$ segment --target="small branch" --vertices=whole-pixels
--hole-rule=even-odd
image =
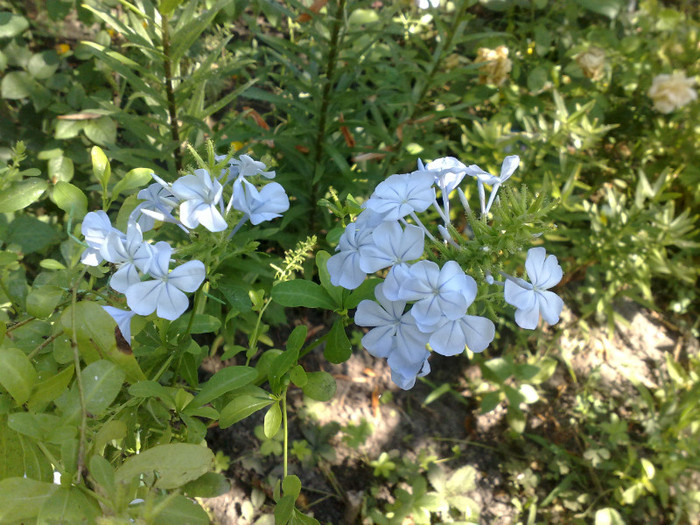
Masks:
[[[75,309],[77,302],[77,290],[79,283],[87,271],[87,267],[85,267],[72,288],[71,317],[71,345],[73,352],[74,367],[76,374],[76,383],[78,387],[81,412],[81,417],[78,454],[77,463],[77,484],[81,483],[82,474],[85,469],[84,457],[85,453],[86,443],[87,410],[84,387],[83,385],[80,364],[80,354],[77,340],[76,329]]]
[[[173,84],[172,67],[170,53],[170,37],[167,16],[163,15],[161,24],[164,60],[165,85],[170,121],[170,127],[172,139],[175,143],[174,157],[177,171],[182,170],[182,156],[180,148],[181,141],[180,140],[177,115],[177,110],[174,93]]]

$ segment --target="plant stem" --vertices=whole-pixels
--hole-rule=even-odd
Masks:
[[[318,127],[314,155],[314,174],[311,180],[310,195],[310,200],[311,206],[315,208],[316,203],[318,199],[318,191],[319,181],[322,175],[321,159],[323,150],[323,142],[326,136],[326,125],[328,109],[330,102],[333,79],[339,47],[339,39],[341,26],[346,3],[346,0],[338,0],[338,3],[331,30],[329,51],[326,66],[325,82],[322,93]],[[315,212],[310,214],[310,221],[311,231],[315,230],[314,225],[316,214]]]
[[[287,409],[286,402],[287,388],[285,388],[282,394],[282,406],[283,428],[284,441],[283,446],[283,479],[287,477],[288,469],[288,426]]]
[[[78,387],[81,412],[81,418],[79,436],[79,442],[77,464],[77,484],[80,484],[83,470],[85,469],[84,461],[87,420],[87,410],[84,387],[83,385],[80,364],[80,354],[77,340],[76,329],[75,309],[77,302],[77,288],[87,270],[86,266],[77,279],[72,287],[72,292],[71,315],[70,319],[71,323],[71,345],[73,353],[74,368],[76,375],[76,383]]]
[[[168,23],[168,16],[162,15],[162,21],[161,25],[164,61],[165,85],[170,121],[170,128],[172,140],[175,144],[174,154],[176,171],[182,170],[182,156],[180,148],[181,141],[180,140],[177,115],[177,110],[173,87],[172,66],[170,54],[170,39]]]

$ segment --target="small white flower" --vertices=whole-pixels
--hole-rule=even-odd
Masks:
[[[425,376],[430,373],[431,369],[428,360],[427,355],[418,373],[413,375],[404,375],[397,370],[392,369],[391,376],[392,381],[403,390],[408,390],[415,386],[416,378]]]
[[[103,258],[100,252],[102,246],[111,232],[123,237],[123,233],[112,226],[109,218],[105,212],[100,210],[95,212],[90,212],[85,215],[81,227],[81,231],[89,247],[81,254],[81,262],[86,265],[91,266],[97,266],[102,262]]]
[[[467,346],[472,352],[482,352],[491,342],[495,336],[495,326],[493,322],[486,318],[478,316],[465,315],[455,320],[445,319],[430,336],[429,344],[434,351],[442,355],[450,356],[462,353]]]
[[[416,171],[412,173],[392,175],[378,185],[370,198],[365,203],[365,207],[383,215],[385,220],[398,220],[412,213],[425,211],[435,200],[434,177],[432,173],[425,171]]]
[[[123,294],[130,285],[140,282],[140,277],[137,268],[147,274],[153,256],[151,247],[148,243],[144,243],[140,227],[136,222],[129,222],[125,238],[120,232],[111,232],[101,247],[101,254],[104,259],[119,266],[118,270],[114,273],[110,280],[110,287]]]
[[[360,249],[364,247],[372,245],[372,229],[365,227],[358,227],[357,222],[349,223],[340,239],[336,249],[337,253],[330,257],[327,263],[327,268],[329,272],[331,283],[335,286],[341,286],[347,289],[354,289],[360,286],[366,277],[366,273],[361,269],[360,262]]]
[[[404,313],[406,301],[391,301],[386,298],[382,290],[383,284],[378,284],[375,288],[375,296],[378,301],[364,300],[359,303],[354,320],[358,326],[375,327],[362,338],[362,344],[373,356],[381,358],[388,358],[398,349],[404,360],[411,362],[422,360],[426,350],[425,346],[428,340],[428,336],[420,331],[416,325],[415,320],[408,312]]]
[[[155,220],[177,224],[180,222],[171,214],[172,210],[178,206],[179,202],[170,190],[170,186],[160,179],[162,183],[157,182],[150,185],[146,188],[138,192],[137,197],[143,201],[130,213],[129,220],[137,222],[141,228],[142,232],[151,230],[154,226]],[[152,177],[156,177],[154,173]]]
[[[437,8],[440,4],[440,0],[416,0],[416,4],[418,8],[424,10],[429,8],[430,7]]]
[[[449,195],[461,182],[467,173],[467,166],[454,157],[443,157],[430,162],[425,166],[425,170],[433,172],[435,179],[435,184],[442,190],[443,196],[445,200]]]
[[[387,221],[382,223],[373,230],[372,237],[373,243],[360,247],[360,268],[367,273],[373,273],[390,266],[418,259],[423,255],[424,247],[424,233],[419,227],[409,224],[403,229],[397,221]]]
[[[265,171],[267,168],[264,162],[254,160],[253,158],[248,155],[243,154],[237,159],[231,159],[229,162],[229,174],[226,182],[242,177],[251,177],[256,175],[260,175],[266,178],[271,179],[275,177],[275,171]]]
[[[525,266],[530,283],[524,280],[507,276],[504,288],[504,296],[506,302],[516,307],[515,319],[520,328],[533,329],[537,326],[540,315],[548,323],[552,325],[557,323],[563,306],[563,302],[560,297],[547,289],[556,285],[562,279],[562,269],[554,255],[546,256],[546,250],[542,247],[528,249]]]
[[[239,178],[234,182],[232,199],[229,205],[242,212],[248,217],[253,225],[255,225],[280,217],[283,212],[289,210],[289,200],[284,189],[280,184],[273,182],[266,185],[258,191],[256,187],[243,178]]]
[[[654,79],[651,87],[648,92],[648,96],[653,100],[655,109],[662,113],[667,114],[686,105],[697,98],[697,93],[692,87],[696,82],[694,77],[687,78],[683,72],[677,72],[671,75],[665,74],[657,75]]]
[[[458,319],[465,315],[468,304],[467,297],[476,293],[476,286],[472,279],[468,277],[455,261],[449,261],[441,268],[435,263],[431,261],[419,261],[410,267],[408,274],[409,278],[402,282],[399,294],[402,300],[416,301],[411,312],[421,330],[431,332],[436,324],[440,322],[443,316],[450,320]],[[464,290],[469,291],[467,296]]]
[[[154,255],[148,272],[154,279],[134,284],[125,291],[128,307],[137,314],[145,316],[155,311],[159,317],[173,321],[182,315],[187,309],[189,302],[184,292],[193,292],[197,290],[205,278],[205,268],[203,262],[196,260],[189,261],[179,266],[170,272],[168,270],[172,249],[166,242],[162,241],[154,246]]]
[[[174,182],[171,189],[173,194],[181,201],[180,208],[180,220],[187,228],[196,228],[200,223],[210,231],[215,232],[224,231],[227,227],[227,223],[216,206],[221,202],[223,187],[217,180],[213,180],[206,169],[196,169],[193,175],[186,175]]]
[[[488,213],[495,199],[497,192],[501,185],[509,179],[518,167],[520,161],[519,156],[516,155],[506,156],[502,163],[500,175],[496,177],[474,165],[469,166],[468,173],[477,178],[480,198],[482,207],[482,213]],[[492,189],[489,198],[488,203],[484,206],[484,195],[483,184],[491,185]]]
[[[116,322],[122,335],[127,342],[131,343],[131,321],[134,315],[136,315],[134,311],[120,309],[110,306],[101,306]]]

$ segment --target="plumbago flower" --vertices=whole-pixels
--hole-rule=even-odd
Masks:
[[[475,279],[466,273],[456,260],[449,260],[450,250],[463,251],[468,245],[468,253],[490,253],[490,245],[474,251],[474,230],[467,225],[460,234],[452,224],[449,197],[456,190],[463,207],[471,213],[466,195],[460,187],[463,181],[476,179],[482,222],[493,218],[489,213],[495,203],[498,190],[513,174],[520,164],[519,156],[514,155],[504,158],[499,176],[493,176],[476,165],[466,165],[454,157],[446,157],[424,164],[419,160],[417,170],[411,173],[392,175],[378,185],[355,220],[347,225],[335,253],[328,260],[327,266],[332,284],[349,289],[359,288],[369,273],[382,272],[383,281],[375,287],[375,301],[365,300],[358,304],[354,323],[369,329],[361,342],[373,356],[386,359],[392,373],[392,380],[403,389],[412,388],[416,379],[430,372],[428,359],[432,352],[447,356],[460,355],[466,348],[475,353],[485,350],[495,338],[495,324],[488,318],[467,313],[473,307],[479,290]],[[505,283],[494,280],[489,267],[483,270],[484,286],[496,285],[505,286],[505,301],[516,306],[515,320],[521,327],[534,328],[540,315],[551,324],[557,322],[563,303],[549,288],[561,279],[561,269],[553,256],[546,258],[543,247],[528,251],[526,268],[532,283],[503,274],[507,279]],[[432,207],[443,224],[436,225],[442,241],[433,236],[418,215]],[[484,185],[492,186],[487,202]],[[442,203],[437,203],[437,189]]]
[[[144,238],[143,233],[153,229],[157,222],[174,223],[186,232],[201,226],[212,232],[221,232],[232,226],[231,237],[243,223],[249,220],[255,225],[278,217],[289,208],[289,200],[282,186],[277,183],[270,183],[258,188],[253,182],[258,175],[265,179],[274,178],[275,172],[266,170],[266,165],[244,154],[238,159],[231,159],[227,168],[219,179],[212,177],[208,169],[199,168],[170,184],[153,173],[154,183],[138,192],[138,197],[141,201],[130,214],[126,234],[113,227],[107,214],[102,211],[87,213],[81,228],[87,247],[80,259],[86,265],[99,265],[104,259],[117,267],[108,284],[115,290],[124,294],[130,310],[123,310],[109,306],[103,307],[115,320],[126,339],[130,340],[131,319],[136,315],[146,316],[155,312],[157,316],[172,321],[181,316],[188,308],[189,302],[186,294],[198,290],[207,275],[204,263],[198,260],[189,260],[170,271],[170,261],[174,250],[167,242],[161,241],[154,244]],[[224,210],[224,192],[227,188],[231,192],[228,209]],[[216,242],[225,242],[225,237],[218,236]],[[226,157],[216,157],[220,162]],[[177,217],[172,213],[178,210]]]
[[[525,266],[530,282],[504,274],[507,279],[504,288],[504,293],[506,302],[516,307],[515,320],[519,327],[532,330],[536,328],[540,315],[548,323],[553,325],[558,322],[563,306],[561,298],[548,289],[559,283],[563,275],[562,269],[554,255],[546,256],[545,248],[537,247],[528,250]]]
[[[168,243],[161,241],[156,244],[153,249],[153,257],[149,270],[149,274],[153,279],[131,285],[125,292],[128,306],[135,313],[141,315],[149,315],[155,311],[159,317],[173,321],[182,315],[188,307],[189,302],[184,292],[195,292],[205,279],[205,265],[200,261],[196,260],[188,261],[169,272],[169,264],[173,250]]]
[[[196,169],[193,175],[183,176],[172,184],[171,192],[181,201],[179,212],[180,220],[187,228],[196,228],[200,223],[211,232],[218,232],[227,229],[227,223],[216,206],[222,203],[223,187],[217,180],[213,180],[206,169]]]

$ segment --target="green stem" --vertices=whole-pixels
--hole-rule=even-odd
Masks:
[[[322,93],[318,127],[314,155],[314,174],[311,180],[310,197],[310,202],[314,209],[318,199],[319,181],[322,175],[322,168],[320,164],[323,150],[323,142],[326,136],[326,126],[328,109],[330,102],[333,79],[339,47],[340,31],[343,19],[343,15],[345,8],[346,0],[339,0],[334,18],[330,39],[328,58],[326,64],[326,70],[325,81]],[[314,224],[316,213],[310,214],[311,231],[315,231]]]
[[[259,331],[261,323],[262,317],[267,308],[272,301],[269,297],[265,302],[259,313],[249,344],[249,348],[247,352],[247,356],[246,367],[250,362],[250,361],[257,351],[257,344],[259,337]]]
[[[73,353],[74,368],[76,375],[76,383],[78,387],[81,412],[81,418],[79,434],[79,443],[77,463],[77,483],[80,484],[83,471],[85,468],[84,459],[86,444],[87,410],[85,395],[80,365],[80,354],[77,340],[75,308],[77,303],[77,287],[88,269],[85,267],[72,287],[72,295],[71,314],[70,318],[71,324],[71,345]]]
[[[288,426],[287,409],[286,402],[287,388],[285,388],[282,394],[282,406],[283,428],[284,441],[283,446],[283,479],[287,477],[288,469]]]
[[[441,69],[446,50],[450,50],[455,37],[458,32],[457,30],[466,9],[468,2],[462,1],[458,10],[452,17],[452,23],[449,29],[444,35],[444,40],[441,39],[438,45],[438,50],[433,55],[433,59],[429,73],[422,77],[424,81],[423,87],[413,103],[409,117],[402,122],[409,124],[415,119],[419,111],[420,106],[432,85],[433,78]],[[383,178],[387,176],[392,167],[393,161],[400,153],[402,149],[404,133],[401,136],[392,151],[387,154]]]
[[[56,339],[62,335],[62,332],[58,332],[48,338],[30,352],[26,357],[31,360],[34,357],[44,348],[54,341]]]
[[[170,39],[168,23],[168,16],[162,15],[162,21],[161,25],[164,61],[165,85],[170,121],[170,129],[172,139],[175,144],[174,154],[176,171],[182,170],[182,156],[180,146],[181,142],[179,132],[177,114],[177,108],[174,94],[170,45]]]

